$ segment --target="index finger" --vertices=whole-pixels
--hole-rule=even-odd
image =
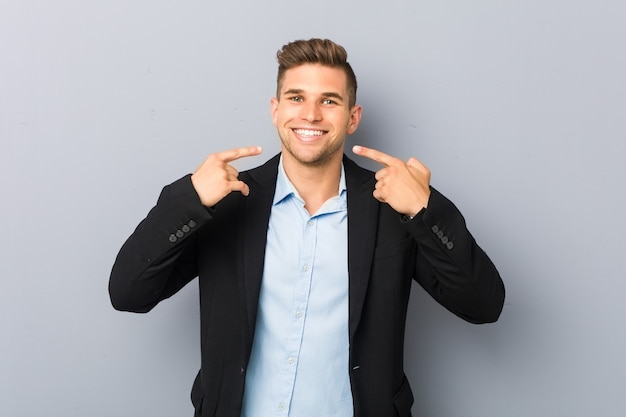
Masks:
[[[377,150],[358,145],[355,145],[352,149],[355,154],[368,158],[377,162],[385,166],[389,166],[396,165],[400,160],[396,158]]]
[[[250,147],[242,147],[229,150],[217,153],[216,157],[220,160],[227,163],[244,157],[252,156],[260,154],[262,152],[262,148],[259,146],[252,146]]]

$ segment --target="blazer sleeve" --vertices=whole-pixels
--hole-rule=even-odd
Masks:
[[[157,203],[122,246],[115,260],[109,280],[109,294],[114,309],[137,312],[147,312],[162,300],[170,297],[198,275],[196,258],[197,232],[211,217],[211,210],[202,205],[191,181],[192,176],[188,175],[162,189]]]
[[[431,194],[428,206],[410,221],[404,223],[418,243],[416,279],[433,298],[456,315],[472,323],[483,323],[494,322],[499,318],[504,304],[505,290],[502,280],[496,268],[485,252],[480,248],[466,226],[463,216],[453,203],[436,190],[431,188]]]

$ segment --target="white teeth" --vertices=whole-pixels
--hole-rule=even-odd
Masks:
[[[294,131],[297,135],[309,137],[320,136],[324,134],[324,131],[318,130],[298,129],[294,129]]]

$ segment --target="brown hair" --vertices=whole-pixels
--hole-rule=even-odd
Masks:
[[[347,51],[341,46],[328,39],[315,39],[294,41],[283,46],[277,53],[277,60],[279,64],[277,79],[277,97],[280,98],[280,92],[285,73],[289,69],[305,64],[318,64],[334,68],[342,69],[345,72],[347,80],[347,88],[349,96],[349,107],[351,108],[355,105],[356,101],[357,82],[356,77],[350,65],[347,61]]]

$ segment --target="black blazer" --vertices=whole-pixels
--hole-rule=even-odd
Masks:
[[[276,182],[278,162],[277,155],[260,167],[241,173],[240,177],[251,189],[248,197],[233,192],[211,209],[202,206],[188,175],[164,188],[157,203],[121,248],[111,273],[109,289],[113,306],[119,310],[147,312],[162,300],[170,297],[195,277],[199,275],[201,324],[201,367],[192,390],[192,401],[196,409],[196,417],[235,417],[240,415],[246,372],[252,345],[263,268],[267,229]],[[467,230],[462,215],[450,201],[432,188],[428,207],[411,220],[404,219],[388,205],[379,202],[371,196],[375,185],[374,174],[344,157],[348,205],[348,236],[350,376],[356,417],[410,416],[413,396],[403,370],[403,356],[405,321],[412,279],[416,280],[439,303],[458,316],[472,323],[492,322],[498,319],[504,302],[504,286],[495,267]]]

